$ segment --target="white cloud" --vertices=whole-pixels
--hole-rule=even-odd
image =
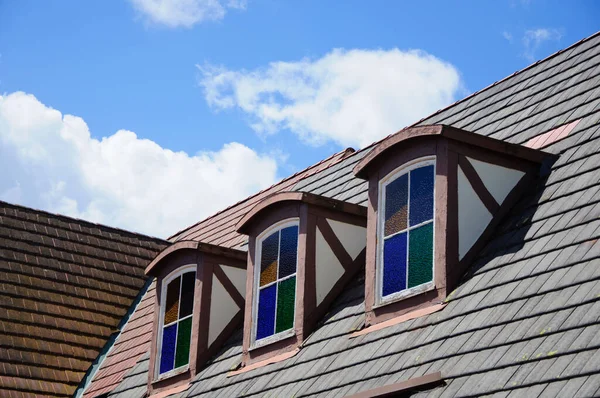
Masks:
[[[295,62],[274,62],[262,69],[236,71],[208,64],[198,66],[201,73],[200,82],[209,105],[217,110],[237,107],[249,115],[251,125],[259,134],[272,134],[282,129],[289,129],[310,144],[317,145],[332,141],[344,146],[364,146],[411,123],[452,102],[463,89],[458,71],[451,65],[421,51],[381,50],[348,50],[337,49],[318,59],[305,59]]]
[[[523,55],[528,61],[532,62],[535,60],[536,54],[542,44],[549,41],[559,41],[562,37],[562,32],[556,29],[542,28],[527,30],[524,35],[522,39],[524,50]]]
[[[140,0],[130,0],[136,10],[149,22],[157,24],[165,25],[172,28],[181,26],[189,28],[198,23],[206,21],[222,19],[225,15],[228,8],[239,9],[245,9],[247,4],[247,0]]]
[[[0,199],[140,232],[165,237],[273,183],[276,179],[277,163],[271,156],[258,154],[240,143],[229,143],[217,152],[201,152],[192,156],[184,152],[175,152],[161,147],[155,142],[137,137],[132,131],[121,130],[100,140],[91,137],[89,129],[83,119],[70,115],[64,115],[38,101],[34,96],[21,92],[0,96],[0,171]]]
[[[507,31],[503,31],[502,34],[505,39],[510,42],[512,42],[513,38],[513,37],[511,33]]]

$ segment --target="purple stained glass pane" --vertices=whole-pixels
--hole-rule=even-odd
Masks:
[[[175,351],[175,347],[177,331],[177,324],[173,324],[163,329],[163,335],[161,351],[160,368],[160,374],[166,373],[174,368]]]
[[[259,340],[274,334],[275,324],[275,317],[277,284],[272,285],[264,288],[259,291],[259,299],[257,315],[257,325],[256,340]]]
[[[407,233],[403,232],[385,240],[384,241],[383,277],[382,290],[382,296],[386,296],[400,291],[406,289],[406,278],[407,238]]]
[[[410,171],[410,209],[409,213],[410,217],[410,227],[432,219],[433,218],[434,194],[434,169],[433,165],[429,165]]]
[[[407,228],[408,194],[408,173],[399,177],[395,180],[387,185],[385,189],[385,215],[384,236],[388,236],[401,231]]]
[[[279,261],[279,279],[280,279],[293,274],[296,272],[297,260],[298,230],[298,226],[291,226],[281,230],[280,256]]]

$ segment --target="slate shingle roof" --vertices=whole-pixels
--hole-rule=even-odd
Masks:
[[[166,245],[165,241],[58,215],[0,202],[0,342],[0,396],[17,397],[37,395],[71,396],[90,366],[119,324],[145,282],[144,267]]]
[[[364,319],[364,280],[355,280],[334,303],[329,313],[294,358],[228,378],[227,372],[240,362],[241,334],[232,337],[219,355],[200,372],[182,397],[264,396],[281,397],[340,397],[439,371],[446,380],[446,385],[414,396],[457,397],[492,395],[500,397],[569,396],[600,396],[600,118],[600,34],[596,34],[419,122],[423,124],[443,123],[500,139],[522,144],[555,128],[579,120],[567,137],[545,147],[545,151],[561,155],[548,173],[521,198],[458,287],[450,296],[446,308],[442,311],[352,339],[348,336]],[[367,148],[318,173],[299,180],[294,188],[356,203],[366,203],[366,182],[353,178],[351,171],[354,164],[368,152]],[[112,393],[111,397],[141,397],[146,390],[148,359],[145,355]]]
[[[116,340],[113,348],[94,377],[91,384],[86,390],[83,398],[92,398],[112,390],[121,382],[123,375],[135,365],[140,356],[149,350],[152,334],[153,310],[154,306],[155,292],[153,283],[136,309],[132,317]],[[170,240],[174,241],[183,240],[196,240],[231,248],[244,249],[248,238],[234,231],[234,226],[254,205],[267,196],[273,193],[292,189],[298,181],[342,161],[354,151],[350,149],[346,149],[300,172],[295,174],[268,188],[210,217],[175,234]]]

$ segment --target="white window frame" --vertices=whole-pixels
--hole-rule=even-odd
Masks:
[[[161,374],[160,369],[162,350],[162,344],[164,327],[169,325],[164,325],[164,315],[166,304],[166,297],[168,284],[178,277],[193,271],[195,275],[195,280],[197,277],[197,264],[192,264],[174,270],[163,279],[161,285],[161,298],[159,318],[159,324],[157,346],[157,352],[155,366],[155,380],[163,380],[184,372],[189,369],[190,361],[188,359],[188,364]],[[181,319],[178,318],[174,323],[192,317],[193,320],[194,310],[194,302],[192,304],[192,313],[189,315]],[[181,297],[181,292],[183,276],[180,281],[180,299]],[[196,297],[195,286],[194,284],[194,301]],[[177,347],[177,337],[176,335],[175,346],[175,351]],[[194,334],[194,331],[192,327],[192,336],[189,338],[193,338]],[[179,309],[181,309],[181,301],[180,303]],[[189,354],[191,356],[191,349]]]
[[[379,181],[378,196],[377,235],[376,287],[376,299],[375,308],[386,305],[390,303],[398,301],[435,289],[435,242],[436,186],[435,182],[436,172],[436,160],[435,156],[429,156],[416,159],[406,163],[392,171]],[[417,225],[408,227],[400,233],[409,231],[429,223],[433,223],[432,274],[432,281],[385,296],[383,296],[383,258],[385,215],[385,194],[387,186],[403,175],[408,173],[413,170],[429,165],[433,165],[434,180],[433,193],[433,216],[432,221],[428,221]],[[410,212],[410,178],[408,178],[409,182],[408,188],[407,217],[407,223],[409,222]],[[406,280],[408,284],[408,258],[407,260]],[[409,255],[408,244],[407,240],[407,256]]]
[[[296,268],[296,273],[281,279],[278,278],[279,270],[279,257],[280,253],[278,251],[278,263],[276,280],[270,284],[275,284],[281,281],[296,276],[295,292],[294,315],[293,325],[291,329],[277,333],[256,341],[258,308],[259,300],[261,259],[262,249],[262,242],[272,234],[279,230],[292,226],[298,226],[298,246],[300,233],[299,224],[299,218],[291,218],[276,223],[265,230],[256,238],[254,270],[253,300],[251,342],[250,349],[256,349],[290,337],[295,335],[298,289],[298,261],[299,251],[297,247]],[[275,320],[275,326],[277,319],[277,297],[276,295]],[[279,251],[281,248],[280,241],[279,243]]]

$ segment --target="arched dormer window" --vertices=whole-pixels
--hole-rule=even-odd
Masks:
[[[379,205],[378,238],[378,279],[377,299],[379,304],[404,298],[434,289],[434,268],[433,264],[434,246],[434,204],[435,158],[426,158],[416,160],[395,170],[380,181],[379,198]]]
[[[263,199],[237,223],[236,231],[248,235],[247,295],[244,322],[242,366],[231,374],[244,372],[271,362],[283,360],[295,355],[333,301],[351,279],[357,274],[364,263],[366,239],[366,208],[361,206],[302,192],[279,192]]]
[[[163,281],[161,298],[160,313],[159,361],[158,374],[159,378],[169,377],[169,375],[186,370],[189,364],[194,301],[194,294],[196,275],[196,265],[191,265],[173,272]]]
[[[162,250],[148,266],[145,271],[147,275],[157,278],[154,303],[154,317],[148,376],[148,392],[152,395],[185,389],[207,360],[216,354],[222,345],[243,322],[244,297],[246,292],[246,252],[194,241],[179,241]]]
[[[538,150],[493,139],[449,126],[430,125],[407,128],[382,140],[365,155],[354,168],[354,174],[369,183],[365,287],[366,328],[356,334],[366,333],[371,330],[398,322],[415,314],[441,309],[448,295],[456,286],[503,218],[537,176],[542,162],[553,157]]]
[[[257,238],[256,264],[261,265],[255,269],[254,282],[255,293],[254,298],[253,347],[259,346],[291,336],[294,332],[294,326],[296,299],[296,283],[298,247],[298,219],[283,221],[274,225]]]

